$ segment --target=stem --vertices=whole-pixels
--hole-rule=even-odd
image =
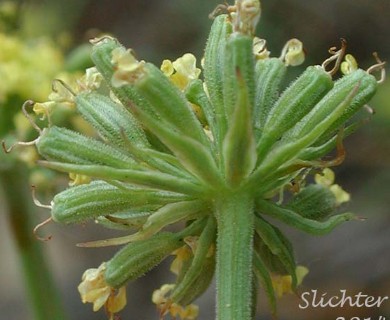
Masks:
[[[252,260],[254,225],[253,200],[248,194],[241,191],[234,191],[224,195],[216,203],[216,210],[218,227],[217,246],[217,320],[250,320],[252,311]]]
[[[39,320],[57,319],[60,320],[66,319],[60,302],[58,293],[55,287],[45,259],[41,244],[33,235],[33,229],[36,223],[32,217],[35,213],[30,200],[31,194],[28,188],[28,180],[27,169],[22,164],[14,164],[11,168],[4,170],[0,170],[0,181],[8,208],[8,216],[10,223],[10,230],[14,237],[23,270],[26,287],[34,313],[34,319]]]

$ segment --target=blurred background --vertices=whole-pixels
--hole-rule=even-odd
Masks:
[[[159,65],[166,58],[173,60],[189,51],[201,58],[211,21],[207,15],[221,2],[214,0],[205,1],[197,0],[74,0],[60,1],[56,0],[32,1],[0,1],[0,138],[20,132],[16,114],[26,99],[44,100],[51,89],[51,80],[64,69],[70,74],[77,74],[77,70],[89,64],[88,59],[76,60],[86,48],[81,45],[102,32],[113,34],[126,46],[135,49],[138,57]],[[301,288],[302,292],[314,289],[331,297],[346,288],[351,295],[361,292],[375,296],[390,296],[390,80],[381,86],[370,105],[376,112],[369,123],[345,141],[347,157],[343,164],[336,168],[337,182],[353,195],[347,209],[367,219],[363,222],[351,222],[341,226],[328,236],[314,237],[284,228],[294,245],[298,262],[309,267],[310,272]],[[332,46],[338,46],[340,37],[347,39],[348,49],[357,59],[361,67],[365,69],[374,64],[372,53],[377,50],[382,60],[390,60],[390,0],[330,0],[326,1],[282,0],[276,1],[262,0],[263,12],[257,35],[267,40],[271,55],[278,56],[285,42],[293,36],[303,41],[308,56],[302,68],[291,69],[292,79],[309,64],[320,64],[328,55],[327,51]],[[53,235],[52,241],[36,244],[44,251],[62,302],[69,319],[106,319],[103,312],[93,313],[90,305],[82,305],[76,288],[85,269],[98,266],[102,261],[110,258],[118,248],[88,249],[75,247],[75,243],[112,236],[112,234],[91,224],[80,226],[64,226],[52,224],[39,232]],[[3,189],[0,195],[0,319],[28,320],[33,318],[26,296],[20,259],[17,253],[19,243],[10,229],[14,222],[8,213],[11,206],[4,199],[9,184],[3,182]],[[166,263],[128,287],[128,306],[121,313],[123,319],[149,320],[159,318],[150,298],[153,290],[173,280]],[[349,319],[354,316],[378,319],[380,315],[390,317],[390,302],[383,304],[382,308],[298,309],[299,297],[290,294],[279,301],[280,320],[333,319],[343,316]],[[199,320],[214,320],[214,290],[210,289],[198,302],[201,310]],[[259,294],[260,306],[257,319],[271,319],[264,295]],[[26,72],[24,78],[14,79],[9,75],[17,71],[18,60],[20,69]],[[19,202],[32,202],[31,197],[25,197],[21,191],[13,194]],[[42,195],[42,201],[49,202],[55,191],[52,187]],[[41,210],[35,218],[40,222],[49,216],[49,211]],[[36,51],[23,47],[23,43],[40,43]],[[9,161],[2,154],[0,170],[6,170]],[[35,77],[37,70],[45,70],[45,76]],[[39,266],[33,271],[40,277]],[[18,54],[23,50],[28,51],[24,56]]]

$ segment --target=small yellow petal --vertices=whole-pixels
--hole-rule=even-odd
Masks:
[[[161,288],[154,291],[152,295],[152,302],[157,305],[159,305],[165,303],[167,300],[166,295],[173,289],[175,285],[173,284],[164,284]]]
[[[292,277],[289,275],[281,275],[273,274],[275,275],[271,275],[271,279],[272,283],[276,296],[280,298],[281,297],[285,294],[293,293],[292,286]],[[309,272],[309,271],[306,267],[302,266],[297,266],[295,271],[297,280],[297,285],[301,284],[304,278]]]
[[[120,310],[125,306],[126,302],[126,293],[125,288],[121,288],[117,291],[110,287],[105,281],[104,274],[106,267],[105,263],[102,263],[97,269],[95,268],[87,269],[84,273],[82,277],[82,281],[78,287],[79,292],[83,303],[87,303],[88,302],[93,304],[93,311],[98,311],[104,305],[109,313],[114,313]]]
[[[88,176],[80,174],[70,173],[69,172],[69,176],[71,180],[69,183],[70,186],[74,186],[83,184],[87,184],[91,182],[91,178]]]
[[[170,269],[171,272],[177,275],[179,274],[184,262],[188,260],[191,256],[191,249],[186,245],[178,249],[171,253],[174,255],[176,255],[176,257],[171,264]]]
[[[131,49],[125,50],[121,48],[117,48],[112,51],[112,61],[115,65],[115,71],[113,75],[111,80],[111,84],[115,87],[119,87],[124,85],[133,83],[137,79],[143,75],[143,69],[144,61],[138,61],[134,56]]]
[[[127,302],[126,293],[126,289],[125,287],[121,287],[116,294],[114,293],[116,292],[112,291],[110,296],[107,301],[106,306],[108,312],[113,313],[119,312],[121,310],[126,306]]]
[[[343,190],[341,186],[337,184],[334,184],[328,189],[335,195],[336,199],[336,205],[339,205],[346,202],[350,201],[350,194],[344,190]]]
[[[334,171],[328,168],[324,168],[326,169],[323,169],[322,174],[316,174],[314,177],[315,182],[326,187],[329,187],[334,183],[335,179],[335,175]]]
[[[266,44],[266,40],[258,38],[259,37],[254,37],[253,42],[253,52],[257,60],[261,60],[269,58],[270,54],[270,53],[267,49]]]
[[[346,75],[349,74],[358,69],[358,64],[356,60],[351,54],[347,54],[344,59],[345,60],[341,63],[341,67],[340,68],[342,73]]]
[[[48,117],[51,113],[55,105],[55,102],[51,101],[47,101],[49,102],[39,103],[35,103],[33,107],[33,110],[36,115],[41,116],[41,120],[42,120]]]
[[[199,314],[199,308],[198,306],[194,304],[190,304],[182,309],[182,310],[179,314],[180,317],[184,320],[193,320],[197,318]]]
[[[281,57],[284,60],[286,65],[291,66],[297,66],[303,63],[305,58],[305,56],[302,42],[299,40],[294,38],[294,39],[289,40],[283,48]]]
[[[98,71],[95,66],[87,69],[84,75],[78,80],[77,79],[78,91],[80,91],[78,92],[95,90],[99,88],[103,79],[103,77]]]
[[[296,270],[297,284],[298,286],[302,284],[303,280],[309,272],[309,269],[307,267],[298,265],[300,266],[298,266],[297,265]]]
[[[174,72],[174,68],[171,61],[167,59],[163,61],[161,66],[160,68],[162,72],[163,72],[165,76],[170,77]]]

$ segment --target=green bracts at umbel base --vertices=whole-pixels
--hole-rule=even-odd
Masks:
[[[342,141],[361,125],[353,117],[370,99],[384,78],[384,63],[376,56],[377,63],[364,71],[347,55],[343,61],[346,48],[344,40],[340,51],[333,48],[329,51],[330,56],[321,64],[308,67],[283,90],[290,68],[303,62],[305,53],[302,43],[297,39],[288,40],[280,56],[271,56],[265,41],[254,36],[255,27],[260,17],[260,2],[256,0],[236,0],[233,6],[224,5],[217,8],[201,64],[203,75],[193,54],[186,54],[174,61],[164,60],[160,69],[152,64],[136,58],[134,51],[127,49],[112,37],[105,36],[92,42],[93,75],[99,80],[92,86],[83,86],[72,98],[78,112],[97,132],[89,138],[72,130],[51,126],[39,131],[40,135],[34,142],[18,144],[36,145],[39,154],[47,160],[38,162],[47,168],[80,176],[72,184],[89,183],[70,187],[56,195],[52,202],[52,220],[66,224],[95,220],[103,227],[123,230],[126,234],[120,237],[84,243],[85,247],[124,245],[115,256],[98,270],[106,270],[101,280],[110,293],[102,303],[108,311],[117,297],[112,293],[123,292],[123,286],[147,272],[171,254],[175,255],[175,284],[163,287],[153,298],[162,317],[187,314],[192,302],[207,289],[215,272],[217,289],[216,320],[250,320],[255,318],[258,283],[262,284],[272,310],[276,315],[276,298],[280,293],[275,286],[274,278],[289,279],[284,291],[293,292],[301,281],[296,265],[292,244],[274,224],[274,218],[289,226],[313,235],[327,234],[344,222],[357,219],[351,212],[339,213],[338,205],[348,199],[338,185],[313,184],[310,177],[322,169],[325,176],[326,167],[340,164],[345,156]],[[96,284],[84,279],[82,288],[96,289]],[[323,158],[335,148],[337,153],[336,159]],[[381,74],[379,81],[372,75],[379,70]],[[88,298],[82,292],[83,301],[97,302]],[[335,75],[342,63],[342,76]],[[334,67],[329,72],[325,69],[334,61]],[[188,255],[179,255],[180,249]]]

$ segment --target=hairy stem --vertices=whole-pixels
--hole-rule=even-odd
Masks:
[[[252,292],[252,248],[254,228],[253,199],[245,193],[239,192],[228,192],[216,202],[216,211],[218,227],[217,249],[217,320],[249,320],[253,317],[251,316]]]

